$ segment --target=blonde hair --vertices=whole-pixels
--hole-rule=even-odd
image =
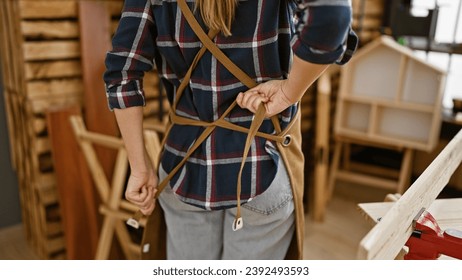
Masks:
[[[238,2],[238,0],[195,0],[195,10],[199,10],[203,20],[206,25],[211,29],[219,30],[226,36],[231,36],[231,25],[234,18],[235,12]]]

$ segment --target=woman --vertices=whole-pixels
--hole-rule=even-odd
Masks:
[[[154,210],[158,182],[170,175],[165,181],[169,186],[160,194],[159,202],[164,212],[167,229],[167,258],[172,259],[284,259],[295,244],[296,258],[302,258],[303,214],[301,199],[303,187],[300,177],[303,160],[298,138],[292,145],[296,158],[289,158],[281,149],[282,145],[268,136],[292,126],[298,110],[296,105],[307,89],[329,65],[339,61],[343,57],[351,18],[351,8],[348,0],[291,1],[281,0],[197,0],[186,3],[182,0],[125,0],[124,12],[113,40],[113,49],[107,54],[105,79],[109,105],[114,111],[128,154],[131,170],[125,197],[138,206],[143,214],[148,215]],[[142,128],[142,109],[144,98],[142,83],[143,73],[152,69],[155,62],[173,109],[171,126],[164,145],[157,177],[144,148]],[[192,10],[201,29],[205,31],[222,52],[258,86],[244,84],[216,56],[206,51],[198,56],[203,45],[190,21],[185,19],[185,7]],[[209,130],[206,125],[220,120],[248,129],[262,102],[266,110],[266,117],[258,131],[267,137],[253,137],[248,142],[249,153],[245,149],[247,133],[219,126]],[[299,127],[294,126],[295,134],[299,136]],[[239,106],[229,108],[236,101]],[[296,170],[288,165],[289,159]],[[196,144],[194,151],[186,154]]]

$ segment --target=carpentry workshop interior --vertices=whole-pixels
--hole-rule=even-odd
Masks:
[[[333,65],[309,88],[301,101],[302,150],[305,156],[304,184],[305,228],[303,258],[307,260],[399,259],[462,259],[462,133],[462,0],[353,0],[353,29],[360,40],[353,58],[344,66]],[[0,198],[0,260],[125,259],[141,259],[141,242],[145,221],[141,219],[139,229],[125,223],[137,209],[123,195],[129,169],[127,157],[113,113],[108,109],[102,77],[105,56],[121,15],[124,0],[77,0],[59,1],[37,0],[1,0],[0,5],[0,173],[2,194]],[[150,156],[155,159],[161,150],[161,143],[170,106],[155,69],[145,76],[146,105],[143,110],[146,145]]]

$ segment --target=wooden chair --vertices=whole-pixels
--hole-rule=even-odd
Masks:
[[[359,204],[359,206],[371,219],[377,223],[372,229],[361,241],[359,246],[357,255],[358,259],[395,259],[400,253],[404,245],[411,235],[413,231],[413,221],[423,208],[429,211],[436,219],[442,228],[454,228],[460,230],[462,229],[462,198],[446,199],[436,199],[439,194],[448,183],[451,176],[462,161],[462,129],[450,142],[430,165],[401,197],[397,197],[396,202],[370,203]]]
[[[72,116],[70,119],[74,133],[82,150],[91,173],[94,182],[101,200],[101,204],[99,210],[103,217],[103,223],[99,238],[95,259],[103,260],[108,259],[114,235],[115,234],[127,259],[140,259],[141,255],[140,245],[133,242],[129,232],[125,223],[138,208],[123,198],[127,176],[128,168],[129,168],[127,154],[122,139],[88,131],[81,116]],[[117,150],[117,156],[114,169],[112,181],[110,184],[96,155],[93,145],[103,146]],[[144,134],[147,151],[151,158],[155,168],[157,168],[157,158],[161,149],[159,138],[157,132],[150,130],[145,130]],[[143,219],[140,222],[143,227],[146,221]]]

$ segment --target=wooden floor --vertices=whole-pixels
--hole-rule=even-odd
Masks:
[[[6,228],[0,230],[0,260],[38,260],[38,257],[33,251],[27,242],[24,234],[22,225],[21,224]]]
[[[367,221],[357,208],[357,203],[370,202],[379,202],[383,201],[388,191],[366,187],[339,183],[335,189],[334,194],[331,200],[327,205],[325,219],[322,223],[313,221],[310,217],[306,217],[304,252],[304,259],[311,260],[349,260],[356,259],[356,255],[360,240],[366,235],[373,225]]]
[[[347,260],[356,258],[356,252],[359,242],[372,227],[359,212],[356,206],[358,202],[364,202],[383,201],[387,191],[369,188],[365,189],[359,186],[354,186],[338,184],[335,190],[333,198],[328,204],[325,221],[322,223],[315,223],[308,216],[306,220],[306,235],[304,251],[304,258],[311,260]],[[22,226],[18,225],[0,230],[0,260],[34,260],[38,259],[37,255],[31,249],[26,242]]]

